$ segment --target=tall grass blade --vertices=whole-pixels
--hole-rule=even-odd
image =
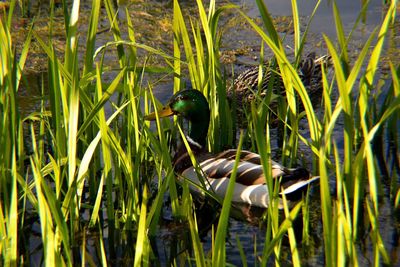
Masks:
[[[291,226],[286,230],[288,231],[289,241],[292,257],[293,266],[301,266],[301,262],[298,249],[297,247],[297,243],[295,234],[294,230],[292,226]],[[286,217],[290,217],[290,213],[287,200],[285,195],[282,195],[284,211]]]
[[[148,195],[147,197],[148,192],[146,187],[144,187],[142,203],[140,211],[140,216],[138,228],[138,235],[136,241],[135,251],[134,266],[148,266],[149,262],[148,261],[149,254],[148,253],[148,240],[146,232],[147,207],[147,201]]]
[[[305,28],[303,31],[303,33],[298,50],[296,56],[296,62],[295,66],[299,66],[299,65],[301,58],[302,53],[305,43],[307,39],[308,34],[310,27],[310,26],[317,11],[321,2],[321,0],[318,0],[316,3],[314,8],[312,12],[309,17],[309,19]],[[324,76],[324,71],[323,74]]]
[[[168,173],[167,180],[170,192],[172,211],[174,216],[178,216],[180,213],[180,207],[176,185],[174,178],[174,176],[171,159],[168,150],[169,152],[168,146],[163,133],[163,128],[159,118],[157,114],[156,117],[156,123],[158,131],[159,142],[161,145],[161,151],[163,151],[163,163],[167,171],[168,169],[167,175]],[[150,94],[151,100],[155,108],[157,106],[156,103],[154,96],[151,92]]]
[[[342,64],[343,71],[346,76],[348,75],[348,67],[349,69],[348,62],[349,58],[348,56],[347,45],[347,41],[344,32],[342,21],[339,10],[338,10],[336,2],[335,1],[332,3],[333,7],[333,13],[335,21],[336,33],[336,35],[338,39],[339,46],[341,49],[341,56],[340,56]]]
[[[325,258],[325,262],[327,266],[335,266],[334,256],[331,252],[331,249],[334,243],[333,242],[331,234],[333,230],[332,217],[333,216],[329,184],[329,176],[326,164],[321,160],[319,165],[320,173],[319,171],[320,179],[320,193],[322,217],[323,229]],[[326,158],[326,149],[324,144],[321,145],[319,158]]]
[[[193,253],[195,257],[196,266],[206,266],[205,257],[203,250],[203,247],[201,243],[197,227],[197,222],[196,217],[192,216],[193,212],[192,207],[193,205],[191,197],[189,193],[189,188],[187,184],[188,183],[184,184],[184,190],[183,199],[187,199],[188,201],[186,206],[188,207],[188,212],[186,216],[187,216],[189,223],[190,233],[192,241],[193,251]]]
[[[300,23],[298,9],[297,4],[297,0],[293,0],[291,1],[292,11],[293,20],[294,38],[294,43],[295,41],[294,50],[295,54],[296,58],[297,58],[300,51],[301,44],[300,33]]]
[[[270,37],[275,46],[280,50],[282,49],[282,45],[279,36],[273,23],[273,21],[269,12],[263,0],[256,0],[256,3],[264,24],[264,26]]]
[[[216,235],[216,240],[215,245],[213,249],[213,257],[212,261],[214,266],[224,266],[226,263],[226,253],[225,240],[227,232],[229,216],[234,189],[236,181],[237,168],[239,163],[240,159],[241,148],[243,143],[243,134],[241,134],[239,141],[238,148],[236,154],[234,166],[230,177],[228,187],[224,199],[221,212]]]
[[[396,11],[396,1],[392,1],[378,34],[378,40],[372,52],[365,76],[365,80],[361,83],[359,103],[360,117],[362,132],[365,139],[368,139],[369,133],[369,124],[366,119],[369,95],[369,91],[373,83],[378,63],[382,50],[388,28],[390,24],[395,17]],[[378,187],[379,181],[376,176],[375,163],[375,159],[370,142],[363,142],[364,146],[363,146],[366,159],[369,185],[369,190],[373,207],[373,212],[374,216],[378,216],[379,212],[378,205]],[[379,230],[378,225],[374,225],[375,228]],[[375,223],[378,223],[378,220],[374,220]]]
[[[100,11],[100,5],[101,1],[99,0],[94,0],[92,3],[91,16],[90,14],[89,27],[88,32],[86,38],[86,43],[85,62],[83,71],[83,75],[84,75],[92,71],[93,67],[93,60],[94,60],[93,56],[95,48],[96,40],[97,29]]]
[[[292,79],[293,86],[296,90],[299,95],[305,109],[310,131],[311,140],[316,144],[319,144],[319,139],[321,126],[316,116],[309,97],[307,92],[296,71],[291,64],[286,55],[283,51],[281,47],[276,45],[273,39],[266,35],[262,29],[250,18],[243,13],[244,12],[238,11],[247,21],[255,31],[259,34],[262,39],[271,49],[273,51],[278,63],[281,70],[283,70],[284,81],[289,82],[289,79]],[[287,97],[293,97],[291,94]]]

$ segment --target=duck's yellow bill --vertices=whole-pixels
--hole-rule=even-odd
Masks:
[[[166,117],[174,115],[174,113],[172,109],[168,106],[166,106],[161,110],[157,112],[155,112],[149,114],[144,117],[145,120],[155,120],[156,118],[156,113],[158,113],[159,118]]]

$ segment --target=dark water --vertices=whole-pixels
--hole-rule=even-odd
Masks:
[[[322,0],[311,24],[310,30],[315,33],[323,33],[331,37],[335,37],[336,33],[332,8],[332,3],[335,2],[337,6],[344,25],[345,29],[350,30],[357,18],[365,1],[360,0],[356,1],[340,0],[335,1],[323,1]],[[371,0],[365,14],[363,17],[362,29],[366,31],[370,31],[380,23],[383,15],[382,10],[382,0]],[[292,16],[291,0],[263,0],[272,15],[279,16]],[[316,5],[317,1],[313,0],[298,0],[297,4],[300,16],[307,17],[311,15]],[[256,7],[250,9],[249,14],[252,16],[258,16],[258,11]],[[250,5],[252,1],[244,1]],[[361,35],[360,31],[356,34]]]
[[[259,211],[257,216],[252,216],[253,224],[231,218],[228,230],[227,247],[227,261],[237,266],[242,266],[237,240],[242,244],[249,266],[255,266],[261,257],[265,238],[265,225],[261,223],[253,223],[261,216]],[[129,7],[132,13],[144,16],[141,12],[145,12],[148,19],[141,23],[134,23],[139,42],[162,49],[171,54],[172,48],[172,35],[168,27],[164,30],[154,31],[156,21],[165,20],[166,26],[171,17],[164,13],[172,14],[172,10],[168,3],[151,1],[144,3],[136,3]],[[238,22],[226,31],[223,40],[222,53],[241,51],[245,53],[236,53],[235,57],[226,59],[224,66],[230,69],[232,65],[238,72],[249,65],[258,63],[260,40],[253,31],[247,27],[243,27],[239,18]],[[154,247],[158,252],[159,261],[162,267],[175,253],[179,255],[179,249],[184,249],[183,240],[188,236],[182,236],[182,230],[186,226],[173,223],[169,215],[168,206],[166,205],[162,224],[159,233],[154,239]],[[334,40],[336,35],[330,0],[322,2],[311,25],[309,37],[305,50],[325,54],[326,50],[322,42],[322,32]],[[319,195],[316,191],[312,197],[312,208],[315,212],[311,230],[310,245],[301,248],[302,260],[305,265],[320,266],[324,264],[322,233],[322,225],[318,203]],[[399,264],[400,246],[400,240],[398,232],[399,223],[393,214],[388,197],[383,197],[380,204],[381,210],[380,220],[384,242],[387,250]],[[46,81],[44,72],[35,72],[35,64],[28,65],[31,72],[27,77],[27,85],[20,90],[20,104],[24,115],[37,111],[41,100],[41,87]],[[363,41],[382,20],[383,14],[381,0],[371,0],[363,21],[357,28],[349,45],[353,57],[357,56],[357,51],[362,45]],[[346,33],[351,30],[361,8],[361,1],[339,0],[337,2]],[[156,96],[160,101],[165,103],[172,94],[172,76],[148,75],[145,82],[151,82]],[[282,18],[282,24],[286,25],[291,15],[291,0],[264,0],[273,18]],[[361,266],[372,264],[372,253],[368,238],[361,242],[359,254]],[[298,5],[302,21],[306,22],[314,7],[316,1],[299,0]],[[252,0],[236,0],[232,2],[243,7],[250,16],[258,19],[258,9]],[[115,254],[114,264],[118,265],[122,263],[131,263],[125,257],[129,258],[130,247],[128,243],[123,243],[117,248],[126,250],[127,254],[119,253]],[[291,266],[290,251],[289,246],[284,244],[282,265]],[[211,231],[207,231],[203,238],[203,246],[206,253],[211,250]],[[113,39],[110,34],[106,32],[97,36],[99,46]],[[285,43],[289,46],[293,46],[292,34],[284,29],[279,33],[286,38]],[[37,239],[31,239],[37,253],[33,253],[33,262],[40,262],[40,257],[35,257],[40,250]],[[399,35],[397,33],[388,45],[400,49]],[[108,228],[104,233],[106,248],[110,241],[110,232]],[[114,240],[116,235],[124,240],[129,240],[126,234],[111,232]],[[195,9],[194,0],[193,3],[182,3],[188,10]],[[83,12],[90,12],[90,4],[82,5]],[[367,226],[362,232],[366,237],[370,231]],[[338,145],[343,138],[337,133]],[[266,48],[267,55],[271,55],[271,51]],[[111,56],[108,62],[116,61]],[[155,59],[154,64],[162,64]],[[364,211],[361,216],[369,216]],[[39,231],[38,224],[34,227]],[[104,78],[111,80],[112,76]],[[288,54],[292,53],[289,47]]]

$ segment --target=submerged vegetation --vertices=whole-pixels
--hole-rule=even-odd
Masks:
[[[319,225],[323,248],[318,260],[329,266],[399,264],[399,238],[387,241],[382,215],[388,207],[395,237],[399,234],[400,190],[399,148],[400,144],[400,66],[390,60],[384,62],[389,73],[382,80],[380,71],[387,41],[395,24],[397,5],[395,0],[385,4],[385,15],[380,26],[372,31],[353,61],[347,48],[353,34],[345,35],[339,11],[333,2],[333,10],[337,35],[335,41],[324,35],[324,43],[333,63],[333,76],[323,75],[322,104],[318,113],[314,110],[304,85],[286,53],[281,38],[263,1],[256,0],[262,19],[262,27],[233,4],[218,6],[211,0],[206,8],[201,0],[197,0],[198,18],[186,19],[177,0],[173,0],[173,54],[135,41],[135,27],[129,15],[121,21],[112,0],[92,1],[83,55],[79,49],[80,1],[62,2],[65,41],[64,55],[60,56],[55,50],[53,21],[56,4],[51,0],[47,40],[35,31],[34,20],[21,50],[15,50],[11,34],[14,12],[18,1],[12,0],[7,12],[0,10],[0,113],[0,253],[4,266],[27,265],[85,265],[96,266],[100,264],[171,265],[224,266],[232,262],[226,257],[229,216],[234,212],[229,197],[212,204],[218,214],[210,232],[212,244],[210,250],[205,249],[199,224],[202,219],[187,183],[176,183],[170,152],[181,133],[177,120],[158,119],[154,128],[143,116],[161,105],[154,95],[145,74],[165,72],[172,76],[174,94],[185,87],[185,78],[205,95],[210,105],[210,124],[206,147],[214,153],[236,144],[235,117],[226,100],[229,81],[220,62],[221,33],[218,22],[224,12],[233,12],[242,17],[261,39],[260,63],[264,62],[264,47],[271,50],[281,73],[287,96],[279,103],[278,117],[285,126],[282,146],[279,151],[282,162],[289,166],[311,163],[313,172],[321,177],[316,196],[307,196],[290,210],[284,198],[284,211],[279,210],[278,188],[272,188],[271,178],[266,181],[271,193],[271,204],[261,218],[264,236],[262,251],[252,248],[258,265],[288,263],[299,266],[308,259],[306,250],[311,247],[310,225]],[[21,85],[30,86],[23,72],[32,42],[39,44],[47,60],[47,84],[42,84],[42,99],[37,111],[25,116],[21,115],[18,96]],[[269,101],[273,97],[268,95],[251,105],[246,133],[240,135],[239,147],[245,143],[260,154],[265,172],[269,171],[268,158],[272,156]],[[177,224],[176,241],[168,249],[168,257],[162,257],[156,240],[165,221],[166,206],[171,209],[170,224]],[[308,26],[301,30],[297,2],[292,0],[295,66],[300,60],[307,40]],[[114,40],[100,46],[95,42],[102,7],[106,12]],[[139,51],[161,58],[166,67],[151,66],[148,59],[139,59]],[[242,266],[247,266],[246,249],[237,238],[237,245]],[[302,222],[301,239],[296,235],[295,223],[298,219]],[[114,55],[119,65],[117,69],[109,62],[110,54]],[[307,149],[308,158],[298,152],[300,147]],[[299,113],[297,104],[300,100],[305,110]],[[130,13],[128,7],[120,7],[119,12]],[[364,17],[362,11],[356,24]],[[122,25],[127,27],[126,33],[121,30]]]

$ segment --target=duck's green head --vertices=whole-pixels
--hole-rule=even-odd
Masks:
[[[208,103],[205,97],[200,91],[196,90],[188,89],[190,90],[184,90],[177,93],[171,98],[166,106],[161,110],[157,112],[159,117],[166,117],[174,115],[182,116],[190,122],[189,131],[189,137],[202,146],[204,146],[208,130],[210,116],[210,112]],[[146,120],[156,120],[156,113],[152,113],[145,116]]]

